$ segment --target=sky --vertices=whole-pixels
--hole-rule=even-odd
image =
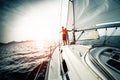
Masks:
[[[55,40],[59,39],[59,32],[62,25],[66,25],[67,9],[67,0],[0,0],[0,35],[0,42],[6,43],[12,41],[16,41],[33,40],[41,41],[44,40]]]

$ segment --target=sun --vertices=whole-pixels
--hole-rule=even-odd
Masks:
[[[60,30],[59,26],[60,28],[59,24],[60,20],[59,22],[60,15],[59,17],[59,10],[56,10],[59,8],[54,8],[53,6],[45,5],[49,8],[41,7],[37,6],[37,8],[29,9],[26,11],[24,15],[20,16],[18,16],[18,18],[15,24],[14,25],[15,27],[13,33],[14,37],[19,40],[19,39],[24,40],[36,40],[38,45],[40,46],[44,46],[43,45],[44,40],[57,40],[59,37],[59,28]]]

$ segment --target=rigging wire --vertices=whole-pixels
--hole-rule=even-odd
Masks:
[[[107,31],[106,34],[105,39],[103,45],[105,45],[105,44],[111,37],[117,30],[117,26],[112,32],[110,35],[110,37],[109,35],[107,39]]]
[[[26,80],[28,80],[32,78],[33,80],[37,80],[39,76],[38,76],[42,66],[43,66],[44,62],[43,62],[39,65],[38,66],[37,73],[35,70],[35,72],[34,71],[35,69],[32,71],[28,73],[28,74],[25,79]],[[34,76],[33,72],[36,73],[35,74]]]
[[[37,72],[34,78],[34,80],[37,80],[39,76],[38,76],[40,71],[43,64],[43,61]]]
[[[117,26],[110,35],[106,40],[106,41],[111,38],[111,37],[117,30]]]
[[[80,37],[81,37],[84,32],[84,30],[83,30],[76,40],[77,41],[78,41]]]
[[[63,4],[62,6],[63,0],[60,0],[60,18],[59,22],[60,20],[59,24],[60,28],[59,30],[61,30],[62,18],[62,8]],[[60,36],[60,31],[59,33],[59,51],[60,49],[61,43],[60,38],[61,34]]]
[[[105,38],[103,42],[103,44],[104,46],[106,42],[107,32],[107,28],[105,28]]]

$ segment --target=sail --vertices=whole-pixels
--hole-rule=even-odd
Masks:
[[[93,26],[97,24],[102,23],[113,22],[120,21],[120,0],[69,0],[68,11],[68,15],[69,13],[68,17],[67,28],[70,29],[81,29],[85,27],[88,27]]]
[[[66,25],[67,29],[71,30],[72,28],[73,30],[73,23],[74,25],[73,21],[74,23],[73,17],[73,13],[74,13],[73,9],[73,5],[72,1],[69,1],[68,6],[68,10],[67,23]]]
[[[86,40],[95,39],[99,38],[98,34],[99,36],[99,33],[95,30],[88,30],[87,32],[86,30],[80,38],[80,40],[85,40],[88,39]]]

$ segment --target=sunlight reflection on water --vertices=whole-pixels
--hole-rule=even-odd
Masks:
[[[50,54],[49,49],[44,49],[42,45],[41,47],[36,46],[35,42],[31,41],[27,42],[28,41],[24,42],[18,42],[6,44],[0,46],[0,60],[1,58],[0,63],[0,71],[7,70],[13,71],[16,72],[20,71],[21,72],[25,72],[31,70],[41,63],[41,62],[46,61],[47,61]]]

